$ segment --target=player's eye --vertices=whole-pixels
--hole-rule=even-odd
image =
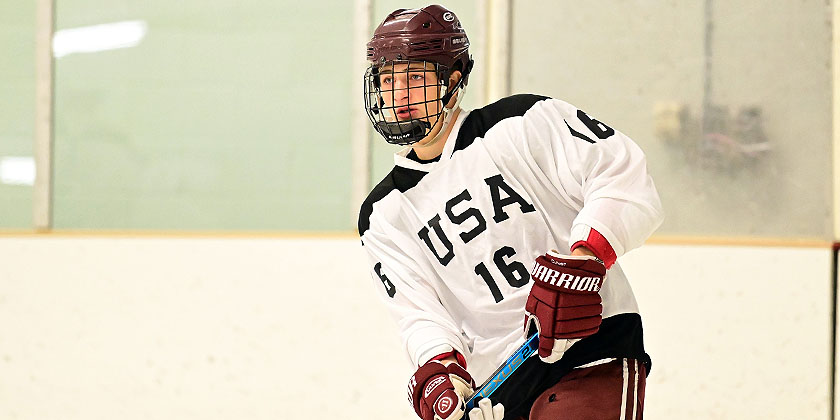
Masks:
[[[392,77],[388,76],[382,76],[380,80],[381,84],[386,85],[390,85],[392,82]]]
[[[421,73],[412,73],[414,74],[410,74],[410,79],[413,81],[420,81],[424,80],[424,75]]]

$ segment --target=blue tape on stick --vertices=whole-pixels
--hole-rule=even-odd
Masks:
[[[467,420],[469,411],[476,406],[481,399],[490,397],[493,393],[504,381],[510,377],[513,372],[523,364],[526,360],[537,352],[539,341],[538,334],[534,334],[526,340],[524,344],[511,355],[490,377],[467,402],[465,406],[465,412],[463,420]]]

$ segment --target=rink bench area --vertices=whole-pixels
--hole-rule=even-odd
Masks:
[[[363,250],[357,237],[161,237],[45,235],[0,235],[0,418],[9,419],[239,419],[414,419],[405,397],[406,380],[413,370],[401,349],[395,326],[376,297]],[[644,321],[646,346],[654,362],[646,394],[646,419],[829,419],[831,400],[833,306],[832,252],[830,247],[648,245],[619,259],[634,288]]]

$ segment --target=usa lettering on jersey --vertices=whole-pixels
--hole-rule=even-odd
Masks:
[[[514,204],[519,204],[519,209],[523,214],[536,211],[535,207],[507,184],[501,173],[484,179],[489,191],[493,208],[493,214],[492,221],[500,223],[510,218],[509,214],[505,211],[505,207]],[[432,253],[441,265],[446,266],[455,256],[455,248],[449,237],[441,226],[441,216],[438,212],[417,233],[419,237]],[[454,206],[473,199],[467,189],[446,201],[445,208],[445,213],[453,225],[460,225],[471,219],[476,219],[477,225],[469,231],[459,233],[459,237],[465,245],[487,229],[487,221],[478,208],[471,207],[457,214],[453,212]],[[438,241],[444,246],[445,251],[438,250],[433,244],[430,234],[430,227]]]

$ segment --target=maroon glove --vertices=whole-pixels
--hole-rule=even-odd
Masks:
[[[465,400],[471,396],[475,385],[471,377],[464,368],[455,363],[445,365],[437,360],[433,360],[420,367],[410,379],[408,387],[408,398],[418,416],[425,420],[454,420],[463,418]]]
[[[604,264],[596,257],[588,256],[563,256],[550,252],[537,258],[531,276],[534,282],[526,304],[525,332],[527,337],[536,332],[540,333],[538,354],[544,362],[552,363],[560,359],[565,351],[579,339],[593,334],[598,331],[602,320],[602,301],[599,294],[606,272]]]

